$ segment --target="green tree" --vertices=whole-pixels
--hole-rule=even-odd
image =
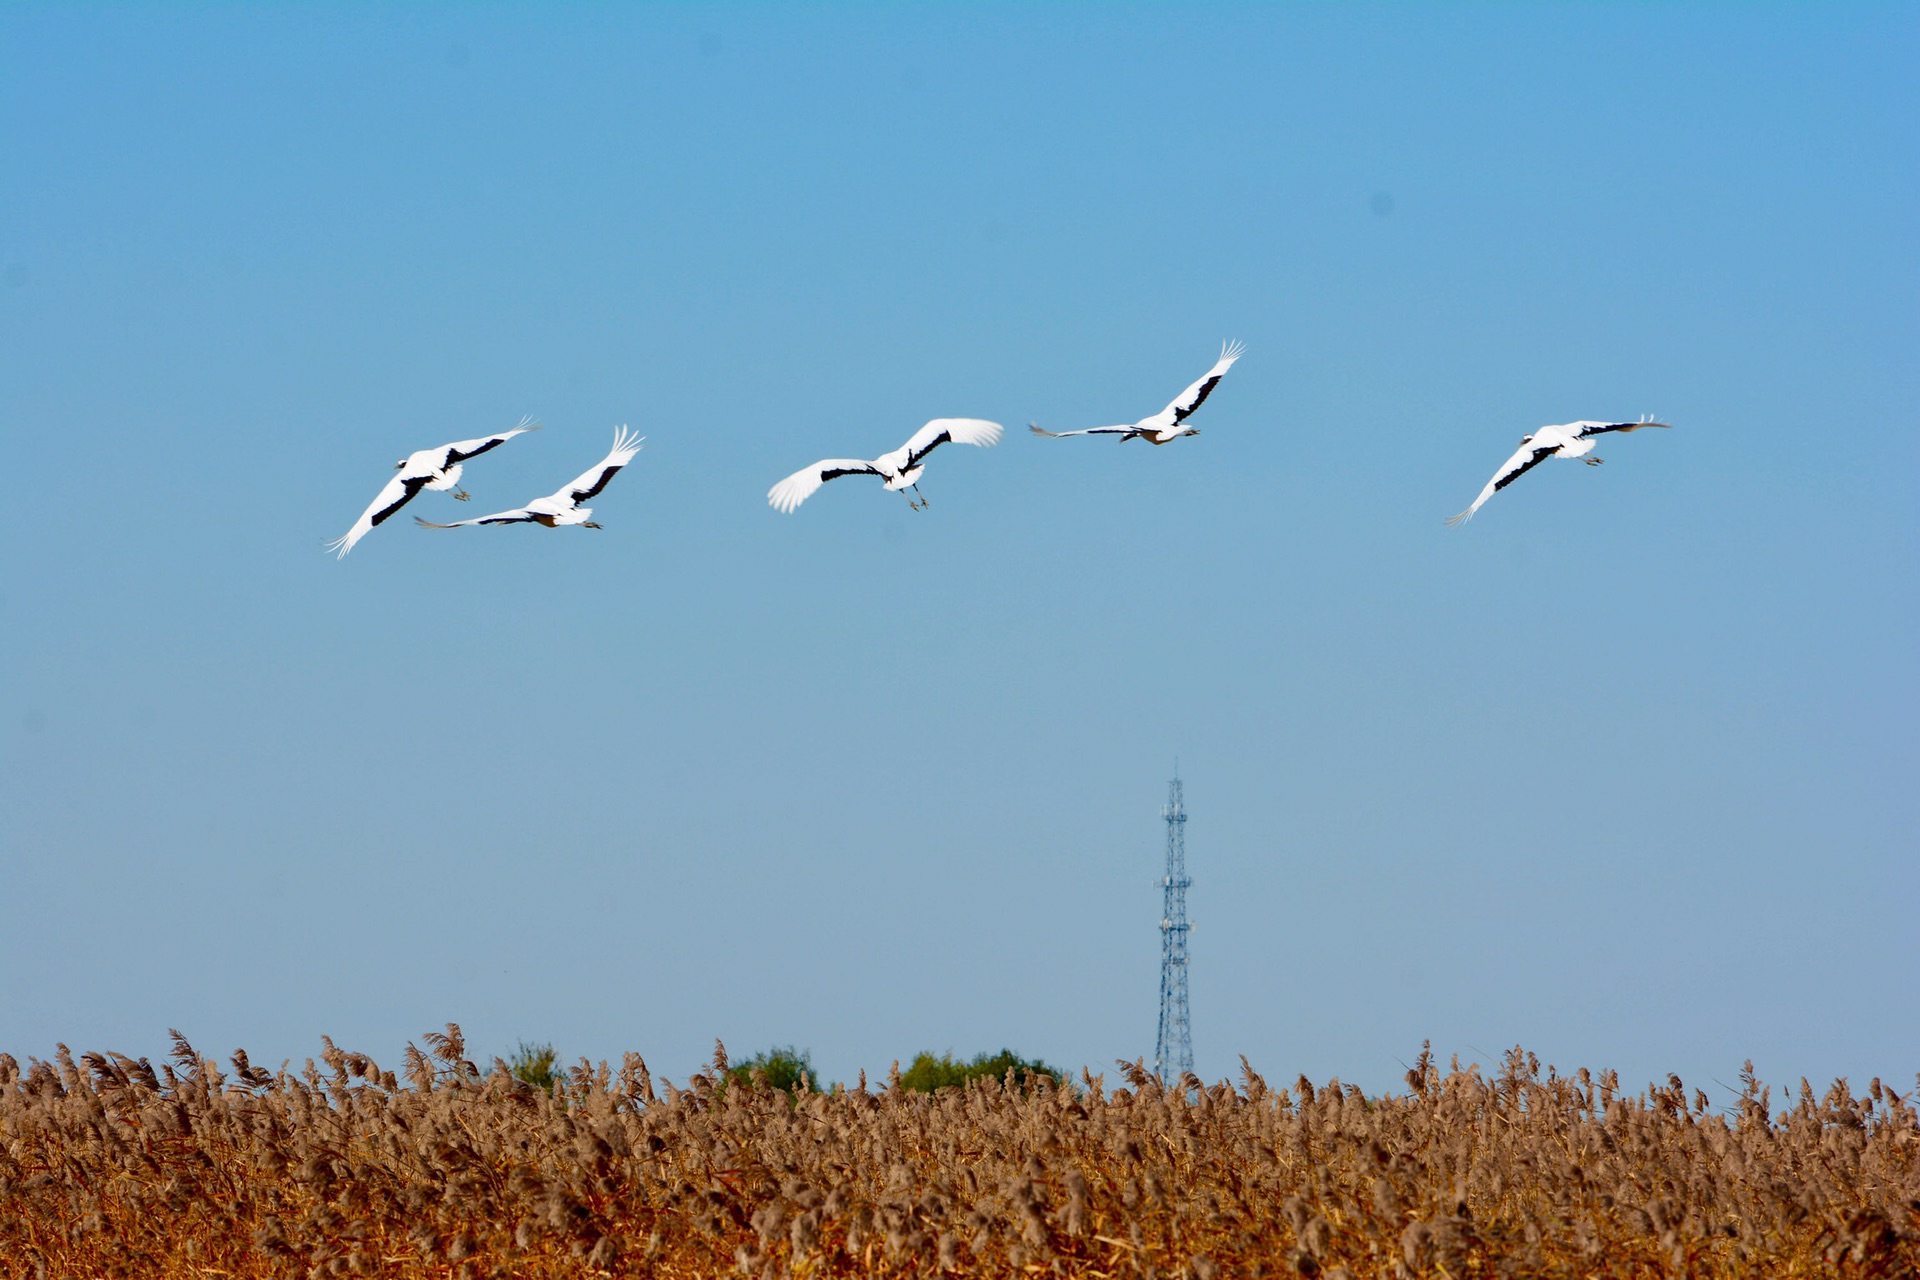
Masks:
[[[750,1085],[756,1071],[763,1073],[766,1085],[784,1092],[795,1092],[803,1079],[809,1092],[820,1092],[819,1078],[810,1060],[810,1052],[789,1045],[772,1047],[728,1068],[727,1079],[731,1084]]]
[[[1056,1082],[1064,1079],[1063,1073],[1037,1059],[1024,1059],[1004,1048],[997,1053],[982,1053],[965,1062],[957,1060],[949,1053],[936,1056],[928,1052],[918,1053],[900,1079],[903,1087],[924,1092],[964,1085],[972,1080],[986,1078],[1004,1080],[1011,1071],[1016,1087],[1024,1087],[1036,1077],[1044,1076]]]
[[[507,1062],[509,1071],[518,1080],[551,1093],[562,1077],[556,1051],[550,1043],[535,1043],[522,1041]]]

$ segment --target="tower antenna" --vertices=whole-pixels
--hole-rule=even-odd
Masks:
[[[1169,798],[1162,815],[1166,823],[1166,867],[1163,882],[1162,950],[1159,1024],[1154,1069],[1163,1086],[1172,1087],[1193,1068],[1188,992],[1188,923],[1186,911],[1186,891],[1190,884],[1186,874],[1184,838],[1185,814],[1182,785],[1177,773],[1170,785]]]

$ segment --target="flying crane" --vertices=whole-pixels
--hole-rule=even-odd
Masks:
[[[1595,437],[1608,432],[1629,432],[1644,428],[1668,428],[1670,424],[1643,419],[1637,422],[1615,423],[1591,420],[1544,426],[1522,438],[1519,449],[1501,466],[1469,508],[1447,519],[1449,527],[1465,523],[1495,493],[1550,457],[1580,458],[1589,466],[1601,465],[1605,459],[1589,456],[1596,443]]]
[[[1155,445],[1164,445],[1179,437],[1199,434],[1198,428],[1184,425],[1186,421],[1200,406],[1244,351],[1244,345],[1235,341],[1223,345],[1220,357],[1208,372],[1190,386],[1158,413],[1129,425],[1113,425],[1059,432],[1048,431],[1031,422],[1030,429],[1034,434],[1050,438],[1093,435],[1117,435],[1124,441],[1140,437]]]
[[[924,509],[928,503],[916,484],[923,471],[926,457],[942,443],[952,442],[990,448],[1001,439],[1003,428],[999,423],[972,418],[942,418],[929,421],[902,446],[873,460],[828,459],[817,462],[778,482],[768,493],[769,505],[782,512],[792,512],[827,481],[847,475],[875,475],[884,479],[884,488],[891,491],[913,490],[908,499],[911,508]]]
[[[423,489],[443,491],[452,490],[454,499],[465,501],[471,496],[458,486],[465,461],[490,451],[518,434],[541,429],[531,418],[523,418],[515,428],[485,437],[446,444],[433,449],[417,451],[398,461],[394,467],[400,474],[389,480],[372,503],[344,536],[326,543],[326,548],[342,559],[362,537],[390,517]]]
[[[416,517],[417,523],[425,527],[446,529],[474,525],[498,525],[516,523],[538,523],[550,528],[572,525],[597,529],[603,526],[591,520],[592,509],[580,504],[598,495],[616,473],[629,463],[642,446],[643,437],[633,436],[625,426],[617,427],[612,449],[602,461],[553,494],[533,500],[523,507],[457,522],[435,523]]]

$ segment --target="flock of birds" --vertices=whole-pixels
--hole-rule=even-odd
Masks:
[[[852,475],[878,475],[886,490],[906,493],[910,507],[920,511],[928,505],[918,486],[928,456],[943,442],[989,447],[1000,441],[1004,429],[999,423],[973,418],[937,418],[926,423],[898,448],[873,459],[823,459],[781,480],[767,493],[771,507],[790,513],[829,480]],[[395,474],[345,535],[325,545],[343,558],[359,540],[425,490],[450,491],[458,501],[471,497],[458,485],[466,462],[540,426],[527,418],[508,431],[416,452],[396,463]],[[437,529],[522,523],[599,528],[585,502],[597,496],[642,447],[642,439],[621,426],[606,458],[557,491],[516,508],[466,520],[438,523],[415,517],[420,526]],[[1670,425],[1645,419],[1633,422],[1580,421],[1544,426],[1523,438],[1518,450],[1501,466],[1468,508],[1447,520],[1449,527],[1466,522],[1493,495],[1550,457],[1579,458],[1591,466],[1604,461],[1591,455],[1598,435]],[[1245,350],[1239,342],[1226,343],[1214,365],[1159,412],[1134,423],[1052,432],[1030,423],[1032,433],[1047,438],[1106,435],[1163,445],[1200,431],[1188,422]]]

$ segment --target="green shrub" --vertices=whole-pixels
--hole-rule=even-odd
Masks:
[[[766,1084],[770,1087],[785,1092],[795,1092],[804,1079],[808,1092],[820,1092],[819,1078],[810,1060],[810,1052],[790,1045],[773,1047],[729,1067],[725,1076],[729,1082],[749,1086],[756,1071],[763,1073]]]
[[[968,1062],[957,1061],[950,1053],[936,1056],[928,1052],[918,1054],[901,1077],[902,1087],[930,1093],[940,1088],[962,1086],[972,1080],[984,1078],[1004,1080],[1011,1071],[1016,1086],[1025,1087],[1035,1076],[1045,1076],[1057,1082],[1065,1078],[1060,1071],[1036,1059],[1024,1059],[1005,1047],[997,1053],[981,1053]]]
[[[508,1068],[512,1076],[524,1083],[551,1093],[563,1074],[557,1067],[557,1052],[550,1043],[534,1043],[522,1041],[508,1061]]]

